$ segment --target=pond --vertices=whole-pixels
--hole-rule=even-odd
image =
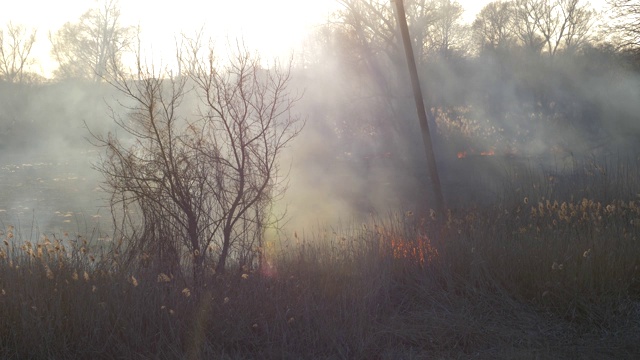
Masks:
[[[100,187],[101,176],[91,165],[98,155],[95,150],[81,150],[62,156],[42,153],[25,155],[11,154],[0,154],[0,229],[13,225],[27,238],[53,233],[58,234],[67,233],[103,236],[111,230],[111,219],[106,194]]]

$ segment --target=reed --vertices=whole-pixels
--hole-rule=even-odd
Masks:
[[[607,179],[588,180],[590,197],[578,197],[571,190],[582,189],[541,176],[508,188],[498,202],[473,208],[450,210],[444,215],[403,212],[339,228],[319,228],[305,235],[294,232],[274,243],[267,243],[262,266],[232,269],[223,276],[210,272],[199,290],[179,276],[144,266],[144,257],[104,246],[91,236],[63,234],[24,238],[14,226],[5,226],[0,235],[0,358],[223,358],[347,358],[351,359],[444,358],[633,358],[640,354],[637,337],[640,327],[640,199],[634,199],[637,178],[620,173]]]

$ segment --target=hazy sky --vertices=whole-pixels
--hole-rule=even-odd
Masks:
[[[243,37],[249,48],[257,50],[267,59],[290,51],[291,47],[300,42],[313,26],[326,20],[329,13],[336,8],[335,0],[230,0],[181,0],[177,2],[159,2],[155,0],[128,0],[120,2],[123,23],[127,25],[140,25],[145,39],[152,41],[155,53],[174,45],[174,35],[183,31],[189,35],[206,24],[206,29],[216,37],[218,42],[226,42],[227,38]],[[55,31],[68,21],[74,21],[89,8],[95,5],[95,1],[81,0],[23,0],[5,2],[0,13],[0,25],[4,25],[9,21],[37,28],[39,33],[36,51],[38,58],[48,57],[50,45],[47,35],[49,31]],[[43,65],[45,72],[50,71],[49,66]]]
[[[129,0],[120,2],[124,25],[135,25],[140,24],[145,40],[152,42],[156,53],[162,52],[162,49],[172,49],[175,34],[183,31],[189,35],[206,24],[206,29],[217,38],[217,43],[225,43],[227,38],[234,39],[241,36],[249,48],[258,51],[263,57],[268,59],[288,53],[301,42],[314,26],[325,21],[329,13],[340,7],[335,0],[182,0],[170,3],[153,0]],[[47,62],[50,46],[47,36],[49,31],[55,31],[68,21],[74,21],[85,11],[97,2],[89,0],[9,0],[4,2],[0,16],[0,25],[5,25],[8,21],[38,28],[38,42],[34,52],[41,62],[42,70],[46,73],[51,71],[54,65]],[[459,1],[467,10],[465,17],[470,20],[489,0],[463,0]],[[595,0],[594,5],[603,1]]]

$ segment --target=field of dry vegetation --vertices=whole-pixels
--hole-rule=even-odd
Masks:
[[[338,0],[336,11],[303,34],[286,27],[300,42],[287,61],[263,58],[230,33],[218,48],[214,28],[193,23],[179,31],[179,11],[156,33],[136,22],[118,0],[98,1],[74,20],[47,22],[50,57],[30,49],[36,40],[36,24],[0,23],[0,359],[640,359],[640,154],[638,146],[640,103],[640,1],[607,0],[609,11],[601,14],[585,0],[502,0],[489,3],[471,20],[458,1],[424,0],[404,1]],[[421,126],[416,122],[413,98],[424,103],[448,209],[435,213],[425,199],[434,199],[425,163]],[[418,75],[409,78],[397,25],[407,14],[414,56]],[[239,30],[259,25],[220,6],[217,11]],[[292,6],[282,4],[288,18],[304,19]],[[304,225],[326,221],[346,221],[346,225],[320,224],[312,230]],[[51,75],[30,73],[57,64]],[[410,91],[418,78],[425,94]],[[11,17],[11,6],[0,6]]]
[[[276,242],[266,243],[260,268],[237,268],[218,276],[211,270],[201,288],[193,288],[188,281],[153,269],[143,256],[117,242],[98,241],[89,234],[31,234],[9,224],[2,224],[0,251],[0,357],[7,359],[43,358],[212,359],[266,358],[367,359],[563,359],[631,359],[640,356],[640,201],[636,194],[638,174],[621,165],[607,167],[593,165],[570,181],[530,174],[505,190],[504,196],[493,205],[450,211],[442,217],[410,213],[391,215],[348,227],[319,229],[311,234],[292,233]]]

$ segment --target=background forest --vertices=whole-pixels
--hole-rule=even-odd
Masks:
[[[501,161],[478,160],[489,174],[501,172],[492,168],[509,156],[532,160],[534,166],[564,166],[564,159],[633,151],[637,132],[638,66],[634,48],[633,8],[618,4],[604,14],[596,13],[587,2],[573,1],[510,1],[489,3],[471,23],[464,23],[462,6],[450,1],[412,1],[407,3],[408,18],[426,98],[439,163],[448,197],[455,202],[462,191],[466,200],[478,192],[495,192],[490,182],[466,192],[464,171],[475,172],[473,163],[454,161],[465,155],[495,154]],[[292,65],[292,86],[306,93],[294,110],[308,118],[304,139],[295,150],[293,189],[321,188],[341,205],[323,201],[332,209],[344,207],[348,215],[354,207],[365,213],[385,208],[407,208],[415,206],[414,199],[428,197],[415,191],[426,191],[427,175],[402,47],[398,37],[393,10],[387,3],[372,1],[343,1],[344,6],[295,53]],[[51,35],[52,57],[60,65],[50,80],[25,71],[35,60],[29,56],[33,31],[12,23],[3,31],[2,102],[2,143],[5,152],[39,151],[40,147],[55,147],[57,155],[87,147],[85,123],[96,133],[107,132],[111,125],[107,105],[116,103],[117,91],[100,80],[112,59],[132,58],[137,30],[119,23],[117,4],[106,3],[104,8],[95,8]],[[324,176],[309,175],[325,166]],[[23,139],[39,139],[25,148]]]

